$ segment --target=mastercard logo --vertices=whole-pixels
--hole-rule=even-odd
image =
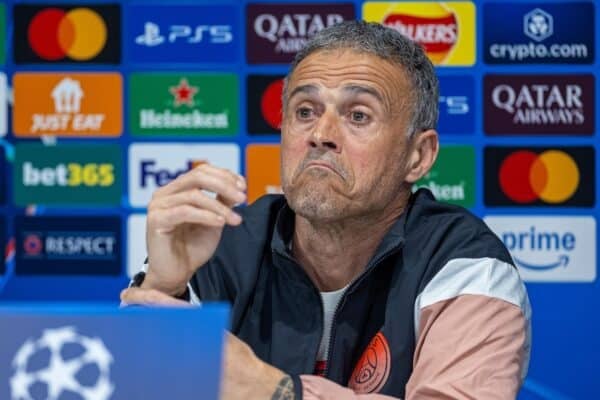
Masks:
[[[280,129],[282,118],[282,101],[283,79],[278,79],[267,86],[261,98],[261,112],[264,119],[270,127],[277,130]]]
[[[549,204],[555,204],[562,203],[570,199],[575,193],[581,181],[581,175],[578,165],[570,155],[560,150],[548,150],[538,153],[526,150],[520,150],[509,154],[502,162],[499,169],[499,176],[500,188],[506,196],[516,203],[527,204],[540,200]]]
[[[104,19],[95,11],[89,8],[82,7],[68,10],[57,8],[46,8],[35,14],[27,28],[27,36],[30,47],[37,56],[46,61],[56,61],[66,58],[78,61],[85,61],[96,57],[104,48],[106,44],[108,31]]]

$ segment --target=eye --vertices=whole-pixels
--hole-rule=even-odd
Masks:
[[[313,114],[313,110],[307,107],[301,107],[297,109],[296,114],[299,119],[309,119]]]
[[[369,120],[369,116],[365,113],[361,111],[352,111],[350,114],[351,121],[354,123],[360,124],[364,124],[368,122]]]

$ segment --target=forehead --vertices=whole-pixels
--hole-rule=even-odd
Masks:
[[[406,98],[410,91],[410,85],[402,68],[388,61],[374,55],[366,53],[361,53],[347,49],[318,51],[308,56],[299,63],[289,79],[288,88],[288,93],[292,92],[295,87],[305,85],[313,85],[319,88],[335,89],[350,86],[362,86],[373,89],[379,93],[384,101],[392,105],[398,102],[399,98]]]

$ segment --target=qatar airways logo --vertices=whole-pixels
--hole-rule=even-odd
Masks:
[[[354,19],[354,5],[341,3],[337,4],[249,4],[247,11],[247,57],[249,63],[261,63],[265,62],[288,63],[292,61],[295,55],[305,44],[310,38],[323,29],[339,23],[345,20]]]
[[[569,75],[515,76],[489,75],[484,78],[485,95],[486,99],[485,128],[486,132],[492,134],[525,134],[529,133],[552,134],[563,134],[567,133],[582,134],[593,134],[594,128],[594,77],[590,75]]]
[[[594,218],[590,216],[550,216],[514,215],[512,216],[489,216],[483,219],[502,241],[509,251],[523,279],[532,282],[594,282],[596,275],[596,223]]]

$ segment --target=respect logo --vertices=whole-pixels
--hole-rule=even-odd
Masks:
[[[589,2],[552,3],[544,2],[531,3],[503,2],[501,3],[484,3],[484,36],[485,62],[490,64],[553,63],[589,64],[594,62],[594,4]]]
[[[116,64],[120,62],[120,9],[118,5],[88,5],[84,6],[60,4],[61,5],[15,5],[14,10],[15,29],[14,40],[14,54],[16,63],[39,63],[54,62],[67,63],[80,62],[107,63]]]
[[[17,144],[15,152],[14,182],[15,204],[22,206],[30,204],[109,205],[119,205],[121,198],[121,151],[119,145],[98,145],[46,146],[35,144]]]
[[[18,216],[15,221],[16,241],[16,270],[18,274],[105,274],[115,275],[120,273],[121,267],[121,222],[119,216],[85,217],[80,216],[42,217],[28,217]]]
[[[370,22],[377,22],[396,30],[423,46],[429,57],[435,65],[444,66],[469,66],[475,64],[475,7],[473,2],[451,2],[366,2],[363,6],[363,19]]]
[[[595,199],[594,149],[589,147],[533,148],[519,148],[487,147],[485,151],[486,176],[485,191],[485,202],[489,205],[535,205],[558,206],[593,206]]]
[[[495,135],[506,134],[573,134],[590,135],[594,133],[595,121],[594,105],[595,99],[595,81],[593,75],[485,75],[484,80],[484,96],[485,100],[484,129],[486,133]]]
[[[137,135],[150,135],[181,134],[192,135],[223,134],[230,135],[236,133],[238,128],[238,86],[237,77],[232,74],[159,74],[138,73],[130,75],[129,86],[129,115],[131,131]]]
[[[122,82],[121,75],[117,73],[78,73],[70,74],[38,73],[16,73],[13,78],[14,86],[14,108],[13,129],[16,137],[37,137],[44,135],[92,137],[116,137],[122,134]]]

